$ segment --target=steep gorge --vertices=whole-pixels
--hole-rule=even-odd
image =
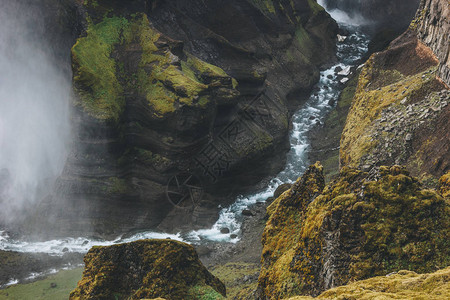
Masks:
[[[93,233],[107,236],[138,229],[158,228],[168,231],[209,226],[217,217],[217,206],[234,200],[234,195],[247,190],[263,178],[280,170],[284,163],[290,114],[302,101],[318,78],[318,67],[333,59],[337,26],[324,10],[313,1],[207,1],[133,1],[126,3],[106,1],[87,1],[77,5],[84,31],[72,50],[75,92],[73,124],[76,135],[64,172],[58,181],[55,191],[40,207],[50,224],[43,231],[53,228],[61,234]],[[167,185],[174,176],[195,176],[201,192],[195,204],[177,203],[183,199],[167,199]],[[234,29],[223,22],[231,18]]]

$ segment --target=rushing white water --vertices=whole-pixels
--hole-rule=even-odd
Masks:
[[[238,242],[238,238],[232,239],[233,235],[240,235],[242,211],[253,204],[264,201],[271,196],[277,187],[284,182],[293,182],[304,173],[309,164],[308,158],[309,144],[307,134],[317,122],[321,122],[324,118],[333,108],[330,104],[330,100],[337,100],[344,81],[348,77],[337,74],[336,67],[345,70],[341,73],[347,74],[348,68],[354,66],[363,55],[367,52],[368,38],[354,26],[344,23],[340,26],[345,26],[351,34],[346,37],[341,37],[337,45],[337,55],[339,63],[321,72],[320,80],[309,99],[300,110],[295,113],[292,119],[293,127],[290,136],[291,149],[287,155],[287,163],[285,169],[272,179],[267,188],[257,193],[238,197],[235,203],[228,207],[222,209],[219,219],[212,228],[194,231],[183,235],[179,234],[173,235],[162,233],[148,232],[140,233],[125,239],[119,238],[110,241],[81,238],[71,238],[41,242],[16,241],[8,236],[6,232],[0,232],[0,249],[24,252],[44,252],[53,255],[62,255],[66,252],[86,253],[93,245],[109,245],[137,240],[145,238],[168,238],[193,243],[209,241]],[[230,233],[224,235],[220,232],[222,228],[230,228]]]
[[[15,1],[0,1],[0,224],[9,223],[24,215],[24,209],[31,209],[38,199],[44,195],[45,190],[49,190],[49,186],[62,170],[65,159],[67,142],[69,135],[69,114],[70,78],[57,67],[55,62],[51,57],[51,49],[36,32],[43,32],[41,19],[37,13],[23,7]]]
[[[273,179],[265,190],[255,194],[244,196],[240,196],[235,203],[221,211],[219,219],[212,228],[190,232],[186,237],[188,241],[196,242],[205,240],[236,242],[239,239],[230,239],[231,234],[239,234],[241,223],[241,212],[249,206],[258,202],[264,202],[267,198],[272,196],[277,187],[282,183],[286,182],[291,183],[301,176],[309,165],[308,157],[309,145],[307,134],[317,122],[321,122],[324,118],[333,108],[330,104],[330,100],[337,102],[342,86],[347,77],[337,74],[336,67],[345,70],[355,65],[368,50],[368,38],[354,26],[350,26],[345,23],[341,23],[341,26],[345,26],[352,34],[344,38],[337,45],[337,55],[339,63],[326,70],[322,71],[320,76],[320,80],[316,87],[317,92],[313,92],[309,99],[302,108],[295,113],[292,119],[293,127],[290,137],[290,142],[291,148],[287,156],[287,163],[285,169]],[[222,228],[230,228],[230,234],[223,234],[220,232]]]

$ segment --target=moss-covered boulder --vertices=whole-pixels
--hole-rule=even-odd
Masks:
[[[331,289],[314,298],[307,296],[300,296],[289,298],[289,300],[327,299],[348,300],[393,299],[423,299],[442,300],[450,298],[450,268],[446,268],[432,273],[420,274],[410,271],[403,270],[388,276],[380,276],[365,280],[356,282],[336,288]]]
[[[450,231],[450,204],[437,192],[423,188],[418,180],[410,176],[404,168],[398,166],[382,167],[376,172],[370,174],[354,169],[344,168],[337,179],[321,191],[320,183],[323,179],[320,166],[316,164],[309,169],[302,178],[293,187],[278,198],[268,209],[269,219],[262,239],[264,247],[262,259],[262,269],[259,279],[259,292],[262,297],[274,299],[296,295],[317,295],[327,289],[353,281],[386,274],[404,269],[420,272],[427,272],[447,266],[450,262],[450,250],[448,238]]]
[[[193,247],[187,244],[170,240],[141,240],[135,242],[104,247],[94,247],[85,255],[85,269],[83,273],[83,278],[79,281],[78,286],[70,295],[70,299],[151,299],[160,297],[168,300],[175,299],[224,299],[225,293],[225,286],[221,281],[208,272],[199,260]]]

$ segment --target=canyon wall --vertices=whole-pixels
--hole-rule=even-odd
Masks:
[[[444,0],[435,1],[429,0],[422,0],[418,11],[412,25],[417,32],[418,38],[426,45],[431,48],[437,57],[440,63],[439,70],[438,70],[440,78],[448,85],[450,85],[450,5],[448,1]]]
[[[449,149],[450,129],[448,120],[450,113],[449,103],[450,93],[448,89],[449,17],[448,1],[439,1],[422,1],[415,18],[406,32],[390,44],[389,48],[382,52],[373,54],[363,67],[341,139],[340,160],[341,166],[353,166],[367,170],[383,164],[404,164],[412,174],[419,177],[432,187],[436,187],[438,178],[448,172],[450,159]]]
[[[77,10],[83,30],[72,50],[73,83],[75,92],[72,118],[75,136],[66,166],[53,194],[43,202],[37,216],[29,221],[29,228],[45,219],[52,230],[65,234],[76,235],[81,232],[109,235],[140,229],[158,228],[168,231],[209,226],[217,219],[218,205],[233,202],[236,195],[247,191],[263,178],[276,173],[283,167],[288,146],[289,119],[293,110],[305,100],[319,76],[319,66],[334,59],[337,25],[323,9],[313,1],[298,0],[294,1],[148,1],[138,0],[126,2],[101,0],[77,2]]]

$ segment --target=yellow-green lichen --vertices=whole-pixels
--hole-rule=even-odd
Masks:
[[[450,268],[446,268],[433,273],[423,274],[418,274],[414,272],[403,270],[389,276],[380,276],[361,281],[357,281],[353,283],[343,286],[334,288],[324,292],[315,298],[307,296],[299,296],[290,298],[285,300],[331,299],[340,300],[362,300],[385,299],[419,299],[442,300],[450,298]]]
[[[445,198],[450,198],[450,172],[447,172],[446,174],[442,176],[439,180],[439,184],[440,192]]]
[[[344,168],[337,180],[312,196],[308,186],[314,186],[307,177],[279,197],[268,209],[269,218],[262,238],[263,246],[262,266],[259,285],[267,299],[275,299],[302,294],[318,294],[325,289],[322,276],[329,266],[325,261],[337,254],[339,259],[333,267],[333,282],[339,284],[405,269],[421,272],[427,272],[447,266],[450,262],[449,242],[447,238],[450,234],[450,204],[434,191],[422,188],[417,179],[410,177],[403,167],[396,166],[391,167],[381,167],[377,181],[368,181],[366,173],[350,168]],[[352,251],[347,253],[347,245],[351,245]]]
[[[258,274],[259,270],[259,264],[253,263],[235,262],[231,262],[223,265],[216,265],[208,269],[212,274],[218,278],[226,285],[227,289],[227,295],[228,299],[233,299],[237,296],[240,295],[244,296],[241,291],[248,289],[256,289],[256,282],[250,283],[245,281],[244,278],[247,276],[254,276]]]
[[[274,4],[272,0],[250,0],[253,5],[258,8],[261,12],[267,15],[268,14],[275,14],[275,8]]]

